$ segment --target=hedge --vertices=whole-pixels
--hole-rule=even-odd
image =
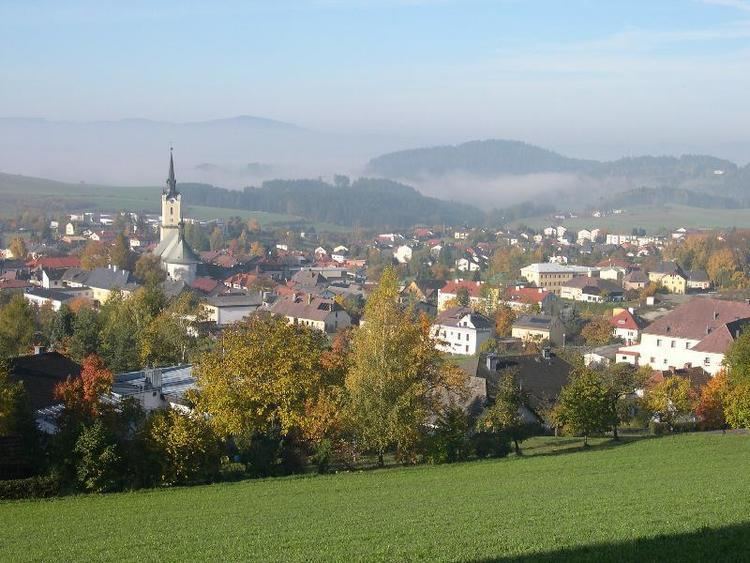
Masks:
[[[59,479],[55,476],[38,476],[30,478],[9,480],[0,480],[0,499],[9,500],[32,498],[45,498],[57,496],[61,494],[61,484]]]

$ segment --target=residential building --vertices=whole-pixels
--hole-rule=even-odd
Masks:
[[[639,341],[641,331],[643,327],[643,322],[637,318],[632,310],[615,308],[613,311],[613,315],[610,321],[613,328],[613,336],[622,340],[627,345],[631,345]]]
[[[499,290],[488,288],[486,298],[482,290],[484,282],[479,281],[457,280],[447,282],[443,287],[438,290],[438,311],[446,310],[448,302],[457,299],[459,292],[462,288],[466,290],[469,296],[469,304],[473,309],[481,308],[486,304],[487,300],[497,302]]]
[[[697,269],[687,271],[687,283],[686,281],[687,290],[700,291],[705,291],[711,289],[711,282],[705,270]]]
[[[630,272],[623,277],[623,289],[627,291],[644,289],[648,285],[649,281],[648,276],[640,270],[635,270]]]
[[[624,291],[621,286],[609,280],[604,280],[600,278],[582,276],[571,279],[560,287],[560,297],[566,299],[578,301],[600,303],[605,302],[622,301],[624,297]]]
[[[593,276],[599,269],[593,267],[546,263],[534,263],[520,269],[521,276],[527,280],[530,284],[550,290],[556,295],[560,295],[561,286],[575,277],[586,276]]]
[[[649,271],[648,276],[650,282],[659,284],[671,293],[680,294],[685,294],[687,289],[687,277],[684,273],[679,265],[675,262],[660,262],[653,270]]]
[[[351,325],[351,319],[348,313],[334,300],[315,296],[311,294],[296,294],[279,299],[269,308],[273,314],[286,317],[290,323],[303,325],[312,327],[327,333],[334,333]]]
[[[518,311],[533,311],[545,313],[551,313],[557,301],[556,296],[549,290],[539,287],[514,286],[506,289],[502,299],[503,303]]]
[[[620,348],[617,355],[617,361],[643,366],[648,366],[655,370],[680,369],[687,367],[701,367],[707,372],[714,375],[720,371],[726,350],[739,335],[750,323],[750,303],[731,301],[702,297],[694,297],[654,322],[642,331],[639,344]]]
[[[207,315],[207,320],[215,322],[217,325],[222,326],[242,321],[263,306],[264,302],[262,292],[253,292],[246,294],[231,294],[217,295],[206,299],[202,306]]]
[[[453,354],[464,355],[473,355],[479,352],[483,343],[492,337],[494,330],[493,322],[483,315],[473,312],[471,308],[465,307],[451,307],[438,315],[432,327],[432,335],[436,342],[436,348],[441,351]]]
[[[560,345],[564,343],[564,328],[562,323],[557,316],[545,315],[522,315],[513,323],[512,328],[511,335],[516,338],[520,338],[525,342],[533,342],[540,343],[546,341],[555,345]]]

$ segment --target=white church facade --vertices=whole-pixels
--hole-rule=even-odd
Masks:
[[[170,151],[169,175],[161,199],[161,210],[160,241],[153,253],[160,257],[162,267],[170,279],[190,284],[194,281],[200,259],[185,240],[184,235],[184,225],[181,207],[182,195],[177,189],[173,157]]]

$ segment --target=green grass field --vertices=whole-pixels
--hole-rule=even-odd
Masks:
[[[0,561],[60,560],[256,560],[260,561],[447,560],[480,561],[512,559],[534,561],[583,560],[694,561],[745,560],[750,552],[750,485],[746,474],[750,463],[750,435],[693,434],[640,440],[613,446],[606,442],[582,452],[578,440],[546,438],[532,441],[526,457],[439,466],[425,466],[314,477],[273,479],[188,488],[0,504]]]
[[[555,224],[561,224],[570,229],[576,230],[596,228],[605,229],[610,232],[629,234],[634,227],[643,228],[650,234],[655,234],[662,230],[672,230],[679,227],[698,228],[750,228],[750,209],[707,209],[671,204],[662,206],[646,207],[633,207],[618,215],[612,215],[600,218],[588,217],[580,217],[558,221],[554,221],[547,217],[530,218],[517,221],[516,225],[522,223],[536,229]]]
[[[112,186],[88,184],[74,184],[14,175],[0,174],[0,215],[14,215],[20,211],[32,207],[53,213],[64,210],[87,210],[105,212],[126,211],[160,213],[160,187],[127,186]],[[187,201],[184,212],[187,216],[201,220],[224,219],[237,215],[245,219],[255,219],[264,227],[284,226],[301,222],[310,223],[299,217],[291,215],[205,206],[191,206]],[[323,223],[312,223],[318,231],[336,232],[345,229],[340,226]]]

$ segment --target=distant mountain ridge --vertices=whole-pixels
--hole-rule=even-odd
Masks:
[[[706,155],[653,156],[626,157],[613,161],[604,162],[595,160],[570,158],[553,151],[520,141],[510,140],[483,140],[450,145],[411,149],[389,153],[371,159],[367,166],[367,172],[393,178],[415,178],[463,173],[486,177],[544,173],[574,173],[598,176],[692,176],[703,174],[712,174],[718,170],[723,174],[737,172],[738,166],[730,161]]]

